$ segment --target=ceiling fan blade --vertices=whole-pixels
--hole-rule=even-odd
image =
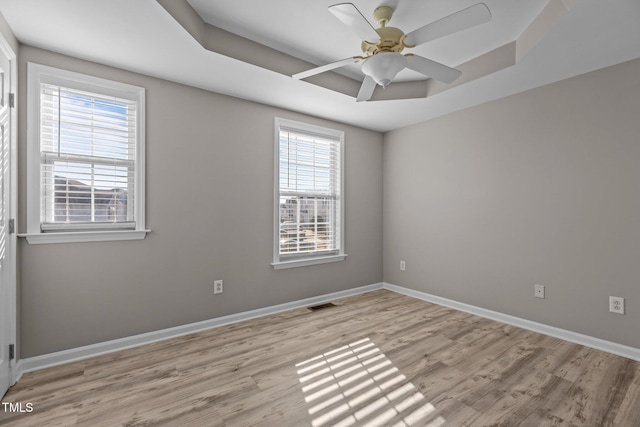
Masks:
[[[492,15],[487,6],[483,3],[479,3],[433,22],[417,29],[407,34],[404,41],[405,45],[410,47],[419,45],[432,40],[490,21]]]
[[[406,67],[432,78],[446,83],[450,83],[457,79],[462,73],[461,71],[417,55],[406,55],[407,62]]]
[[[292,75],[293,78],[298,79],[302,79],[318,74],[348,65],[353,64],[360,62],[363,58],[355,57],[350,57],[342,60],[321,66],[302,72]]]
[[[357,102],[368,101],[372,96],[374,91],[377,84],[372,77],[367,75],[364,80],[356,99]]]
[[[373,26],[369,22],[356,7],[356,6],[351,3],[342,3],[328,7],[329,11],[345,25],[355,31],[361,40],[367,41],[371,43],[375,43],[379,41],[380,37]]]

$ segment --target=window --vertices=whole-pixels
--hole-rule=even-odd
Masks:
[[[28,63],[28,211],[27,238],[30,243],[44,243],[139,239],[145,237],[144,218],[144,89],[129,85],[36,64]]]
[[[275,125],[275,216],[274,239],[274,256],[273,265],[275,269],[294,267],[343,260],[345,256],[343,244],[343,156],[344,136],[343,132],[283,119],[276,118]]]

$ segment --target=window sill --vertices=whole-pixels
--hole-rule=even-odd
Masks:
[[[18,234],[18,237],[25,237],[30,245],[31,244],[75,243],[112,241],[137,240],[144,239],[151,230],[119,230],[117,231],[98,231],[76,232],[55,232],[45,233],[23,234]]]
[[[338,254],[336,255],[324,256],[320,257],[310,258],[305,258],[286,261],[275,262],[271,263],[271,264],[275,270],[293,268],[326,263],[343,261],[347,255],[345,254]]]

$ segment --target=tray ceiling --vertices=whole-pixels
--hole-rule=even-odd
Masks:
[[[359,39],[327,12],[327,7],[336,2],[326,0],[304,1],[289,0],[259,1],[239,0],[232,2],[217,0],[111,0],[107,1],[63,0],[0,0],[0,11],[21,43],[92,61],[228,95],[379,131],[388,131],[601,68],[640,57],[640,3],[636,0],[485,0],[493,15],[492,22],[424,45],[415,53],[455,66],[478,57],[499,62],[500,58],[485,56],[489,52],[523,36],[528,30],[528,43],[517,43],[514,64],[500,64],[499,71],[480,73],[476,64],[465,74],[472,77],[448,88],[429,85],[424,95],[414,99],[395,99],[356,103],[351,92],[363,76],[357,68],[347,70],[347,77],[326,75],[317,81],[297,81],[286,74],[297,60],[311,66],[359,54]],[[391,24],[408,31],[475,3],[467,0],[393,0],[374,3],[362,0],[352,0],[367,16],[377,5],[386,4],[397,7]],[[221,53],[221,39],[194,37],[190,24],[236,36],[238,48]],[[531,25],[548,7],[567,11],[536,35]],[[424,84],[404,81],[393,90],[394,82],[384,92],[391,95],[401,89],[410,92]],[[412,80],[418,77],[404,72],[402,80]],[[282,70],[278,68],[278,55],[282,55]],[[327,88],[337,84],[342,91]],[[517,49],[527,53],[518,57]]]

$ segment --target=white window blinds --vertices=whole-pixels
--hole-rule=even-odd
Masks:
[[[40,83],[40,166],[41,186],[40,219],[42,231],[54,231],[60,229],[135,228],[136,101],[84,91],[52,84]]]
[[[279,247],[280,259],[311,254],[331,254],[340,252],[341,248],[341,174],[341,137],[310,132],[281,125],[279,132]]]

